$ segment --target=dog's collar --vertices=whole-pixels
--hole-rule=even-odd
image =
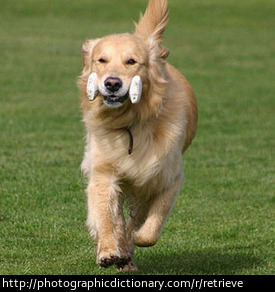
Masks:
[[[133,136],[131,131],[131,127],[129,126],[128,125],[125,129],[127,132],[129,136],[129,143],[128,150],[128,154],[131,155],[133,151],[133,143],[134,145]]]

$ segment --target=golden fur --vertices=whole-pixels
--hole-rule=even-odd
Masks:
[[[87,193],[88,203],[88,215],[87,224],[97,243],[97,262],[104,267],[114,264],[121,270],[134,270],[136,267],[133,259],[135,246],[150,246],[155,244],[160,236],[162,228],[180,190],[183,179],[182,162],[182,154],[191,142],[196,132],[197,114],[196,99],[191,87],[183,75],[164,60],[169,54],[169,50],[162,46],[162,35],[168,20],[168,7],[167,0],[150,0],[144,16],[142,16],[134,34],[125,34],[113,35],[98,39],[86,41],[83,46],[83,54],[84,68],[82,74],[79,78],[79,85],[82,91],[82,103],[83,115],[87,133],[87,141],[84,158],[82,164],[82,169],[88,179]],[[101,92],[93,101],[89,101],[86,92],[87,79],[92,72],[97,72],[99,83],[103,81],[107,76],[114,76],[122,79],[127,89],[134,75],[139,75],[143,83],[142,97],[139,103],[132,105],[128,98],[120,108],[109,108],[103,101]],[[130,127],[134,142],[132,155],[128,155],[129,134],[125,129]],[[130,215],[126,221],[123,214],[123,204],[126,199],[129,203]],[[134,65],[126,62],[132,57],[137,61]]]

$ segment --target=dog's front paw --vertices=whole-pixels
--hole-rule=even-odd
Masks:
[[[131,260],[131,256],[121,255],[119,253],[105,252],[101,252],[98,256],[97,263],[102,267],[107,268],[113,265],[117,265],[116,266],[119,270],[124,268],[124,267],[128,265]]]
[[[119,261],[119,255],[110,253],[100,253],[98,256],[97,263],[102,267],[107,268],[113,265],[117,262]]]
[[[134,233],[134,242],[136,246],[143,247],[148,247],[152,246],[156,244],[158,240],[160,235],[158,233],[151,231],[153,230],[148,230],[144,227],[141,228],[141,229]]]

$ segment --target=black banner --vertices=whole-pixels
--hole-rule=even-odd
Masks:
[[[106,288],[124,288],[131,289],[135,288],[142,289],[146,288],[158,291],[162,291],[173,288],[174,289],[191,290],[220,289],[222,288],[227,289],[263,289],[265,288],[270,289],[274,284],[275,276],[190,276],[155,276],[127,275],[105,276],[97,276],[93,275],[89,276],[30,276],[32,275],[24,276],[7,275],[5,276],[0,276],[0,289],[1,287],[7,291],[49,291],[49,289],[71,291],[91,291],[95,289]]]

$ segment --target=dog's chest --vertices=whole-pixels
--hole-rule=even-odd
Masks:
[[[156,180],[157,178],[158,184],[167,184],[166,180],[171,178],[174,172],[177,173],[178,164],[181,160],[181,152],[177,150],[177,146],[175,144],[173,149],[167,150],[163,145],[158,143],[152,136],[142,137],[133,134],[133,143],[132,152],[130,155],[128,152],[129,145],[131,141],[129,141],[130,137],[126,136],[120,141],[121,145],[119,146],[118,151],[113,152],[113,160],[112,162],[120,178],[126,179],[136,186],[143,186]]]
[[[149,132],[144,129],[132,129],[130,133],[125,128],[120,130],[90,134],[83,163],[84,166],[88,164],[91,175],[97,167],[102,168],[101,166],[105,165],[112,168],[111,172],[116,175],[118,179],[127,181],[136,186],[143,186],[151,182],[156,178],[161,178],[159,184],[167,185],[166,178],[168,177],[170,181],[177,171],[179,161],[181,161],[181,151],[177,139],[169,137],[168,133],[161,138],[157,138],[151,128]],[[129,147],[133,151],[129,155]]]
[[[123,130],[98,136],[90,135],[91,139],[88,144],[86,150],[86,154],[90,153],[89,155],[85,155],[88,160],[88,164],[91,166],[91,170],[102,165],[108,165],[113,168],[113,171],[122,179],[133,181],[138,184],[141,184],[160,171],[163,163],[163,154],[159,151],[155,141],[151,137],[133,132],[130,133],[125,130]],[[131,152],[129,155],[129,148],[131,148]]]

